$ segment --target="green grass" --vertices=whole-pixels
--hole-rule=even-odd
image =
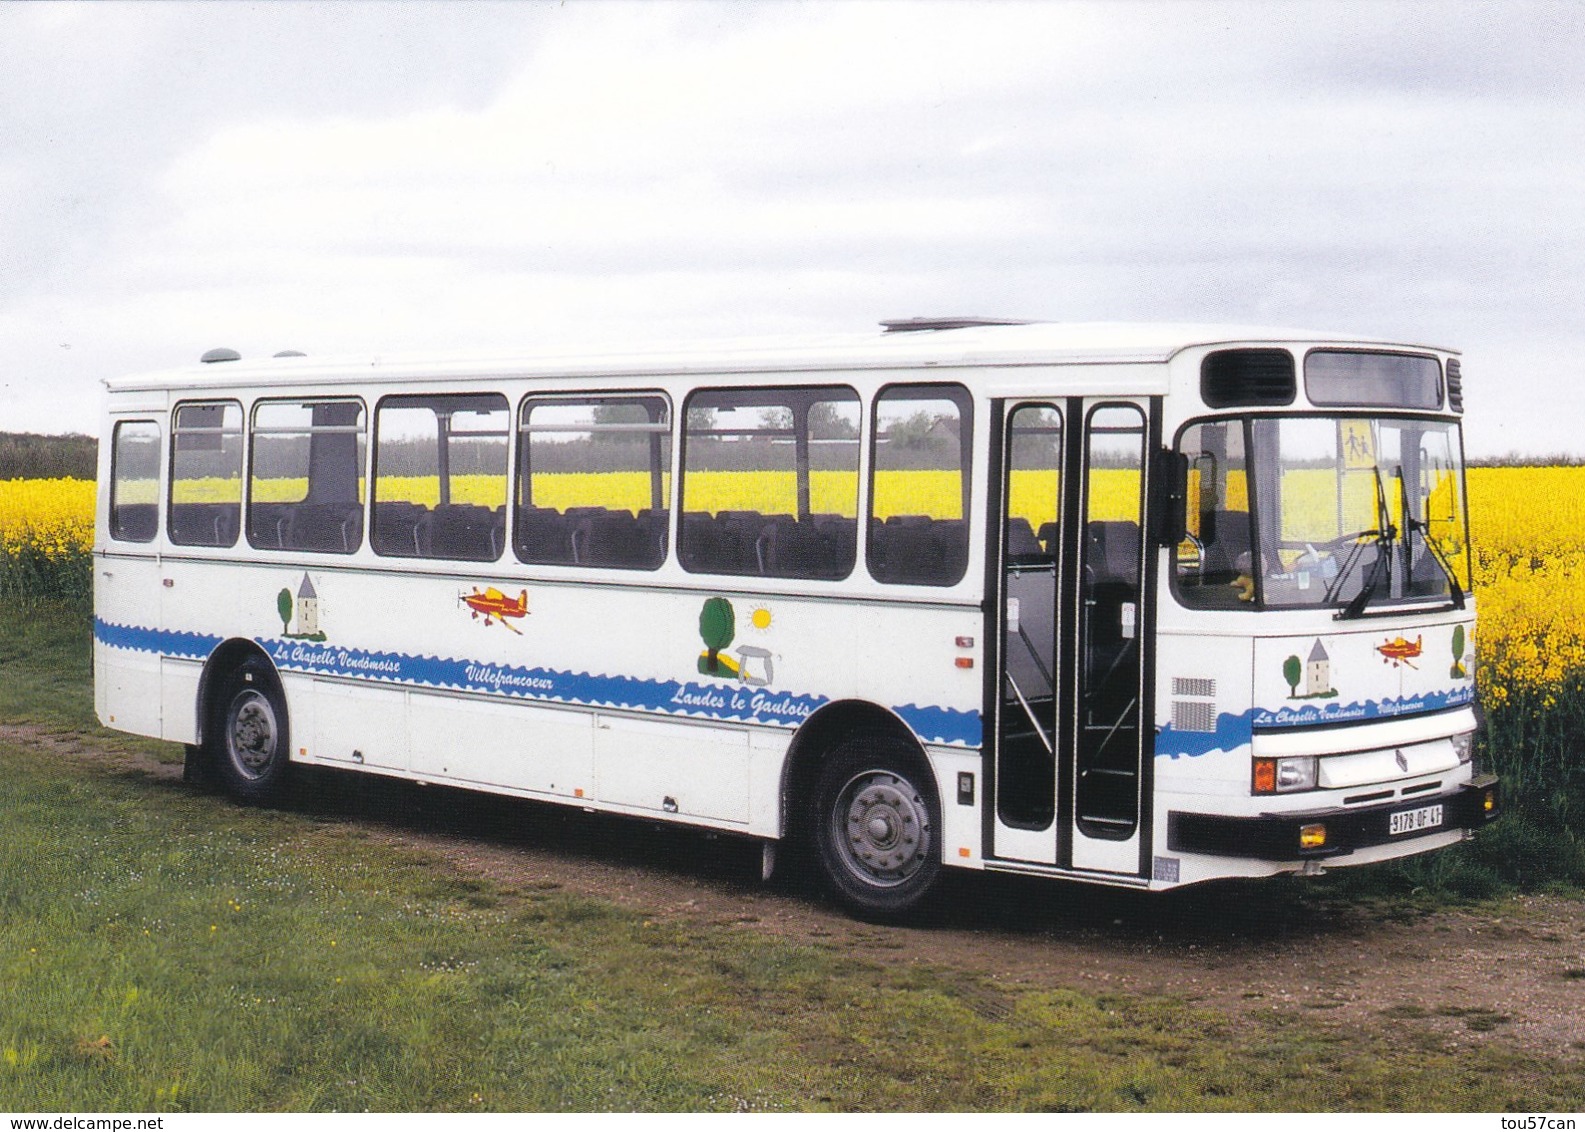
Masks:
[[[36,725],[0,742],[0,1110],[306,1110],[1559,1110],[1577,1108],[1581,1060],[1520,1055],[1498,1039],[1451,1044],[1411,1017],[1384,1018],[1379,1030],[1337,1024],[1315,1010],[1267,1008],[1236,1018],[1185,997],[1094,993],[1059,985],[1002,982],[992,974],[857,957],[840,941],[792,942],[747,925],[630,910],[530,882],[493,883],[382,835],[380,827],[326,803],[286,811],[240,808],[167,779],[129,772],[115,759],[63,757],[38,731],[92,747],[134,742],[92,731],[85,615],[38,605],[26,612],[0,605],[0,721]],[[1471,1034],[1501,1038],[1501,1015],[1459,1016]],[[502,803],[517,821],[544,811]]]
[[[92,622],[90,613],[40,600],[0,601],[0,697],[0,720],[44,724],[59,729],[90,730],[97,727],[93,709],[92,684]]]

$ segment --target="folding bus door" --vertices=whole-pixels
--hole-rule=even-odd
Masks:
[[[1144,712],[1145,664],[1154,618],[1149,602],[1145,503],[1150,431],[1147,405],[1127,400],[1008,403],[999,442],[1002,476],[997,617],[998,660],[992,709],[995,714],[994,814],[991,821],[992,857],[1130,876],[1140,874],[1145,760],[1151,745]]]

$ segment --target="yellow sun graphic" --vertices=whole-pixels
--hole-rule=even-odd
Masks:
[[[773,623],[773,616],[771,610],[764,606],[757,606],[750,612],[749,623],[751,628],[762,633],[769,631]]]

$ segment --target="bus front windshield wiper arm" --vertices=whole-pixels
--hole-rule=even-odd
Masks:
[[[1329,601],[1337,594],[1346,576],[1357,562],[1364,546],[1374,544],[1378,550],[1370,575],[1347,606],[1333,616],[1337,621],[1360,617],[1376,591],[1382,576],[1389,571],[1392,547],[1398,536],[1397,528],[1392,524],[1379,466],[1373,468],[1378,510],[1378,529],[1360,532],[1357,538],[1370,538],[1372,543],[1358,542],[1327,595]]]
[[[1419,531],[1422,542],[1447,579],[1450,599],[1454,607],[1461,610],[1465,608],[1465,592],[1450,564],[1440,547],[1429,536],[1429,523],[1409,517],[1406,521],[1407,530],[1411,533]]]

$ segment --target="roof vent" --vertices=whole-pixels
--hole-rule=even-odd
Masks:
[[[933,330],[946,330],[988,326],[1029,325],[1029,320],[970,317],[911,318],[884,320],[880,323],[886,333],[894,333]]]
[[[211,363],[235,361],[240,360],[241,356],[236,350],[228,348],[214,348],[204,353],[200,359],[201,363]]]
[[[287,358],[306,357],[305,352],[294,350],[282,350],[273,355],[274,358]]]
[[[1446,363],[1446,379],[1448,406],[1451,411],[1462,414],[1463,408],[1461,370],[1461,361],[1457,358],[1449,358]]]
[[[1296,396],[1295,362],[1291,354],[1284,350],[1262,349],[1233,349],[1209,353],[1202,362],[1201,393],[1206,405],[1212,408],[1292,404]]]

